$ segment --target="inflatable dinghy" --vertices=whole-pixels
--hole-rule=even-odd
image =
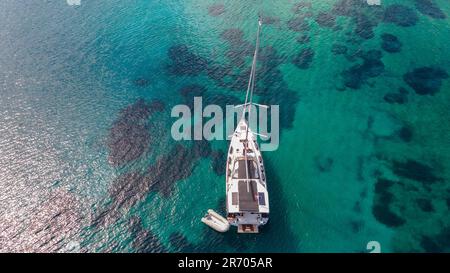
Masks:
[[[225,232],[229,230],[230,225],[226,219],[211,209],[209,209],[207,214],[201,219],[201,221],[213,229],[219,232]]]

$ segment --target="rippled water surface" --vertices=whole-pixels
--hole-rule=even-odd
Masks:
[[[379,241],[384,252],[448,252],[450,244],[450,43],[450,2],[445,0],[382,0],[382,6],[370,6],[359,0],[283,1],[192,0],[82,1],[80,6],[70,6],[63,0],[41,1],[1,0],[0,6],[0,251],[175,252],[179,251],[230,252],[365,252],[368,241]],[[277,151],[264,153],[271,204],[270,223],[257,235],[218,234],[201,224],[200,219],[208,207],[224,213],[226,141],[174,141],[170,136],[171,108],[178,103],[192,104],[194,96],[202,95],[204,104],[237,104],[242,102],[248,76],[258,14],[263,17],[262,45],[258,68],[257,102],[280,105],[280,145]]]

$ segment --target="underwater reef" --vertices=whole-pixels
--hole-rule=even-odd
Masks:
[[[331,28],[335,26],[336,17],[334,14],[325,12],[321,12],[315,17],[315,21],[322,27],[326,27]]]
[[[155,234],[151,230],[147,230],[143,227],[142,220],[137,216],[132,216],[129,220],[129,230],[132,237],[134,237],[132,242],[132,246],[136,253],[164,253],[168,251],[163,245]]]
[[[307,17],[303,16],[298,16],[288,21],[287,25],[289,29],[296,32],[309,31],[310,29],[309,23],[306,20]]]
[[[367,83],[368,79],[376,77],[380,75],[384,72],[385,68],[384,64],[381,60],[382,56],[382,52],[378,50],[371,50],[367,51],[359,52],[358,57],[363,60],[363,64],[356,64],[341,73],[341,75],[344,81],[344,85],[349,88],[354,89],[360,89],[363,84]]]
[[[301,43],[299,44],[304,44],[310,42],[310,36],[306,35],[302,35],[298,37],[297,38],[297,42]]]
[[[443,69],[438,67],[421,67],[413,70],[413,71],[406,73],[403,77],[404,81],[419,95],[433,95],[439,91],[442,84],[442,80],[447,79],[449,76],[447,72]]]
[[[192,76],[197,75],[205,71],[208,65],[206,59],[193,53],[186,45],[178,45],[172,46],[169,50],[168,55],[171,61],[171,63],[167,66],[167,70],[170,74],[177,75],[185,75]]]
[[[433,0],[414,0],[415,7],[417,8],[419,12],[432,18],[437,19],[446,19],[447,17],[445,14]]]
[[[108,161],[112,164],[110,165],[119,166],[136,159],[140,157],[150,145],[152,140],[146,121],[154,112],[161,112],[165,105],[160,101],[155,101],[148,103],[141,99],[121,111],[117,120],[113,124],[108,137],[107,144],[109,151]]]
[[[389,191],[390,187],[396,182],[384,179],[378,179],[378,180],[375,186],[375,192],[379,197],[375,199],[372,209],[374,217],[380,222],[390,227],[397,227],[403,225],[406,221],[400,217],[397,213],[392,211],[390,206],[395,196]]]
[[[399,26],[406,27],[410,27],[416,25],[419,19],[417,14],[412,8],[397,4],[395,4],[387,7],[385,11],[384,18],[384,22],[393,23]]]
[[[404,126],[400,129],[399,133],[399,137],[405,142],[411,142],[411,141],[413,137],[413,129],[408,126]]]
[[[258,103],[283,105],[280,109],[280,126],[282,130],[294,128],[295,116],[301,92],[290,90],[283,74],[286,64],[304,71],[319,63],[322,51],[315,51],[316,33],[318,27],[343,38],[332,42],[325,52],[346,63],[336,74],[342,82],[342,89],[361,90],[354,95],[365,95],[366,87],[376,87],[380,81],[391,74],[386,67],[390,58],[399,57],[407,47],[407,39],[395,31],[379,32],[378,26],[398,26],[412,31],[425,16],[435,19],[447,18],[433,1],[414,1],[409,5],[396,4],[370,8],[362,0],[339,0],[328,10],[313,11],[311,1],[301,1],[294,3],[290,15],[286,18],[268,15],[258,10],[266,27],[289,32],[294,37],[295,51],[287,53],[272,45],[264,43],[259,52],[255,95]],[[237,241],[235,236],[217,236],[205,228],[200,235],[216,240],[193,240],[181,230],[170,233],[169,242],[164,246],[153,231],[144,227],[140,217],[127,215],[152,192],[165,201],[177,195],[177,185],[188,179],[194,172],[200,160],[206,159],[213,176],[225,175],[226,147],[219,148],[205,141],[196,141],[171,144],[170,149],[145,162],[145,166],[134,166],[133,162],[152,153],[153,129],[150,125],[153,113],[160,111],[167,112],[163,104],[152,104],[144,100],[139,100],[122,111],[112,126],[108,143],[108,159],[118,175],[110,184],[103,206],[93,217],[92,226],[99,228],[117,223],[128,217],[132,248],[137,252],[152,252],[179,251],[186,252],[209,251],[220,242],[234,250],[246,250],[252,243]],[[444,239],[450,232],[446,224],[436,220],[443,215],[441,203],[450,209],[450,191],[442,190],[445,181],[436,162],[416,156],[403,155],[396,158],[391,158],[381,153],[366,155],[357,155],[354,179],[363,186],[356,193],[361,199],[351,204],[352,213],[361,216],[366,210],[380,223],[394,232],[393,249],[397,251],[444,251],[448,249]],[[166,74],[179,77],[182,82],[177,88],[173,101],[192,106],[194,96],[202,96],[204,104],[217,104],[221,106],[241,103],[247,85],[250,72],[249,61],[255,49],[253,43],[246,39],[248,33],[233,25],[226,25],[213,35],[226,50],[222,53],[199,53],[188,43],[175,44],[167,50]],[[401,72],[404,80],[385,91],[372,88],[379,107],[386,109],[408,109],[422,95],[433,95],[439,92],[448,76],[446,69],[431,65]],[[389,113],[380,117],[370,111],[368,121],[369,130],[364,134],[375,144],[387,142],[405,146],[414,145],[424,136],[414,123]],[[332,154],[314,154],[311,167],[322,176],[332,175],[340,166],[339,158]],[[220,2],[203,9],[204,15],[212,20],[221,20],[234,12]],[[348,222],[350,232],[357,233],[367,230],[367,222],[358,218]],[[428,217],[437,227],[433,232],[423,231],[418,223]],[[140,77],[134,82],[137,87],[149,86],[149,81]],[[377,165],[373,172],[367,171],[369,164]],[[220,200],[217,209],[223,211],[224,200]],[[374,190],[373,203],[364,202],[372,197],[371,186]],[[341,19],[350,25],[343,31]],[[276,227],[267,227],[266,233],[270,233]],[[404,234],[412,234],[412,238],[403,238]],[[293,244],[291,249],[298,249],[298,245]],[[373,184],[369,184],[369,177],[373,179]],[[125,135],[132,137],[124,141]],[[410,228],[412,232],[401,232]],[[270,175],[277,176],[276,170]],[[372,47],[364,47],[368,42]]]
[[[222,15],[226,11],[225,6],[224,4],[215,4],[208,7],[208,14],[215,17],[218,16]]]
[[[443,179],[436,175],[436,167],[429,164],[412,159],[404,160],[391,160],[391,167],[396,179],[390,180],[379,177],[375,187],[375,195],[373,207],[373,213],[376,219],[382,223],[394,229],[397,232],[393,238],[394,248],[393,250],[397,252],[445,252],[450,250],[446,236],[450,235],[449,231],[450,223],[443,216],[448,214],[448,208],[434,205],[446,201],[446,187]],[[406,138],[407,142],[411,141],[410,137],[410,132],[407,131],[400,134],[406,134]],[[424,229],[424,224],[428,227]]]
[[[301,1],[297,3],[292,7],[292,11],[295,13],[297,13],[304,12],[306,10],[311,10],[312,6],[312,3],[309,1]]]
[[[308,69],[310,66],[313,60],[314,54],[315,54],[313,50],[310,48],[304,48],[306,49],[302,49],[298,55],[294,57],[293,61],[292,61],[295,66],[301,69]]]
[[[389,92],[383,97],[384,101],[390,104],[404,104],[408,102],[408,93],[409,93],[405,88],[401,87],[400,87],[397,92]]]
[[[391,34],[385,33],[381,35],[382,41],[381,47],[387,52],[392,53],[396,53],[401,51],[402,44],[398,39],[397,37]]]

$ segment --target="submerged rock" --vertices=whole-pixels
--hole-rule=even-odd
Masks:
[[[93,226],[98,227],[102,227],[115,223],[132,207],[147,196],[148,192],[157,192],[166,198],[171,195],[177,181],[184,180],[190,176],[199,159],[203,157],[207,157],[211,155],[211,147],[209,142],[205,140],[203,141],[195,141],[192,146],[188,148],[179,144],[175,146],[167,153],[157,158],[156,162],[148,167],[144,172],[132,171],[122,174],[115,179],[108,191],[111,202],[105,209],[101,210],[99,214],[94,217]]]
[[[344,83],[345,86],[352,89],[360,89],[366,78],[362,70],[361,65],[357,64],[346,70],[342,72],[341,73]]]
[[[287,24],[290,30],[298,32],[311,30],[310,29],[310,27],[308,23],[303,16],[299,16],[301,17],[292,18],[294,19],[289,20]]]
[[[359,36],[364,39],[370,39],[374,37],[374,35],[373,28],[377,26],[378,22],[375,22],[371,20],[371,18],[361,13],[354,17],[354,20],[356,24],[355,33]]]
[[[374,37],[374,33],[373,29],[382,21],[384,12],[382,6],[368,6],[364,1],[358,0],[340,0],[335,3],[331,11],[335,16],[343,16],[350,17],[355,24],[355,28],[354,33],[360,37],[364,39],[370,39]]]
[[[212,149],[210,143],[206,140],[202,139],[204,140],[200,140],[194,141],[194,142],[191,148],[191,151],[194,158],[205,158],[211,155],[212,153]]]
[[[331,13],[324,12],[320,12],[315,19],[315,20],[320,26],[325,27],[331,28],[335,26],[336,16]]]
[[[200,249],[195,245],[189,242],[185,236],[181,233],[179,232],[175,232],[170,235],[169,239],[170,245],[174,248],[176,252],[186,253],[190,253],[202,251],[201,249]],[[207,250],[203,251],[206,252],[206,251]]]
[[[300,2],[293,5],[292,11],[295,13],[299,13],[305,10],[306,9],[311,9],[312,5],[311,2],[307,1],[300,1]]]
[[[245,62],[246,58],[253,55],[254,50],[254,46],[249,43],[245,41],[242,41],[239,45],[237,44],[232,45],[228,51],[226,52],[226,56],[230,61],[233,66],[238,67],[244,67],[246,63]]]
[[[150,189],[150,185],[146,184],[143,180],[144,176],[138,172],[128,172],[130,173],[125,173],[117,177],[113,182],[111,186],[108,190],[109,195],[113,203],[111,211],[127,210],[133,206],[147,194]],[[104,216],[110,218],[115,215],[114,214],[110,214]]]
[[[391,211],[390,206],[392,202],[394,197],[390,191],[390,189],[394,182],[386,179],[379,178],[375,186],[375,200],[374,204],[372,208],[372,212],[374,216],[379,222],[384,224],[390,227],[398,227],[404,225],[406,221],[400,217],[395,213]]]
[[[444,19],[448,17],[445,14],[433,0],[413,0],[415,1],[415,5],[417,9],[421,13],[435,19]]]
[[[184,97],[189,98],[191,101],[194,97],[203,96],[206,91],[207,90],[205,86],[200,85],[196,84],[192,84],[184,87],[180,89],[180,94]]]
[[[216,81],[220,81],[224,80],[224,78],[232,75],[233,73],[233,69],[231,65],[225,65],[227,66],[219,65],[210,65],[207,70],[207,75],[212,79]]]
[[[314,55],[314,51],[310,48],[304,48],[306,49],[302,49],[301,52],[294,57],[293,62],[298,68],[303,69],[308,69],[310,66],[313,60]]]
[[[389,23],[393,23],[403,27],[408,27],[416,25],[419,19],[417,14],[412,8],[408,7],[398,4],[394,4],[387,7],[384,14],[384,21]]]
[[[237,67],[241,67],[245,65],[245,61],[246,57],[252,56],[255,49],[253,45],[244,39],[244,35],[243,31],[237,28],[234,28],[225,30],[221,35],[221,38],[229,42],[230,48],[226,53],[226,57],[231,61],[231,64]]]
[[[382,74],[385,68],[383,62],[379,59],[381,59],[382,55],[381,51],[375,50],[368,50],[370,51],[361,52],[358,56],[363,59],[363,63],[354,65],[347,70],[343,71],[340,75],[343,77],[345,86],[354,89],[359,89],[370,78],[376,77]]]
[[[261,48],[258,54],[258,61],[261,65],[261,69],[260,73],[258,70],[259,75],[263,77],[265,77],[267,72],[268,73],[274,73],[277,69],[277,67],[285,62],[287,58],[283,55],[279,54],[275,48],[271,46],[266,46],[262,48]],[[308,37],[304,40],[309,39],[309,35]],[[262,78],[266,81],[267,78]],[[263,73],[263,75],[260,74]]]
[[[386,52],[393,53],[400,52],[401,50],[402,44],[398,39],[397,37],[391,34],[384,33],[381,37],[382,39],[382,47]]]
[[[181,88],[179,92],[183,96],[184,100],[184,104],[188,106],[192,109],[194,108],[194,97],[203,97],[207,91],[206,87],[198,84],[192,84]]]
[[[425,183],[423,184],[433,183],[441,180],[442,179],[434,175],[432,167],[414,160],[409,159],[405,162],[393,161],[393,167],[392,169],[395,174],[402,177],[420,182]]]
[[[215,4],[213,5],[208,7],[208,14],[212,16],[218,16],[222,15],[225,11],[225,5],[223,4]]]
[[[235,91],[245,91],[248,83],[248,78],[250,74],[250,69],[245,69],[247,70],[242,70],[240,73],[234,74],[229,77],[217,80],[216,79],[216,84],[222,87]]]
[[[412,140],[413,134],[412,130],[408,126],[404,126],[400,129],[399,133],[399,137],[405,142],[410,142]]]
[[[432,253],[449,252],[450,250],[450,226],[446,225],[448,226],[445,226],[440,230],[438,234],[432,236],[428,235],[423,235],[420,242],[420,246],[422,247],[424,251]]]
[[[411,72],[406,73],[403,77],[404,81],[411,87],[414,89],[417,94],[422,95],[433,95],[439,91],[442,84],[442,80],[448,78],[449,76],[445,70],[441,68],[435,67],[423,67],[415,69]]]
[[[200,156],[200,152],[193,152],[192,148],[190,149],[182,145],[178,144],[168,153],[158,158],[154,165],[149,166],[145,173],[143,180],[144,185],[149,185],[149,190],[159,192],[164,197],[169,197],[172,193],[176,182],[188,178],[191,174],[196,164],[197,160]],[[174,162],[178,162],[175,165]]]
[[[162,111],[164,106],[161,101],[154,101],[150,103],[145,102],[142,98],[120,112],[119,116],[113,124],[108,136],[107,144],[109,151],[108,159],[110,164],[116,166],[120,166],[128,162],[139,158],[149,146],[152,139],[145,121],[150,115],[156,111]]]
[[[232,44],[239,44],[243,41],[244,35],[243,31],[241,29],[235,28],[230,28],[232,29],[227,29],[222,32],[221,37],[222,39],[226,40]]]
[[[197,75],[201,73],[207,69],[208,62],[206,59],[195,54],[185,45],[179,45],[173,46],[169,49],[168,55],[171,60],[171,64],[167,68],[170,73],[176,75],[184,75],[193,76]]]
[[[294,116],[291,114],[296,112],[296,104],[298,103],[299,99],[297,92],[291,90],[290,91],[285,82],[279,81],[280,82],[272,83],[271,88],[270,86],[271,91],[266,93],[268,94],[261,97],[259,103],[266,105],[283,105],[283,107],[280,107],[280,114],[279,118],[280,122],[280,128],[293,128]]]
[[[427,252],[432,253],[438,253],[443,252],[443,250],[434,239],[428,236],[422,236],[422,238],[420,242],[420,246]]]
[[[432,205],[431,200],[423,198],[420,198],[416,200],[418,206],[422,211],[427,212],[433,212],[434,210],[433,206]]]
[[[213,170],[217,175],[222,176],[220,175],[225,175],[226,169],[226,156],[227,156],[222,150],[219,150],[212,152],[212,166]]]
[[[341,16],[345,16],[350,17],[355,16],[361,12],[365,7],[367,5],[363,2],[365,1],[355,0],[338,0],[334,5],[332,11],[335,14]]]
[[[134,238],[132,244],[133,247],[137,253],[158,253],[167,252],[167,251],[156,235],[151,230],[147,230],[143,227],[141,219],[136,216],[132,216],[129,221],[129,228],[130,232]]]
[[[347,48],[345,45],[337,44],[333,44],[331,50],[334,55],[337,55],[346,54],[348,49]]]
[[[369,50],[367,51],[361,51],[359,55],[364,61],[377,61],[381,59],[383,55],[383,53],[379,50]]]

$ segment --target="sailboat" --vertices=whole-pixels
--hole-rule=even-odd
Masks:
[[[245,101],[243,105],[237,107],[243,107],[242,116],[231,138],[228,153],[226,169],[226,200],[227,220],[230,225],[237,226],[238,233],[258,233],[260,225],[265,225],[269,219],[269,199],[266,182],[266,177],[262,155],[258,145],[256,137],[258,134],[252,131],[249,125],[252,105],[256,105],[262,107],[267,107],[252,102],[255,85],[256,66],[259,44],[259,37],[262,24],[261,19],[258,19],[258,26],[256,44]]]

